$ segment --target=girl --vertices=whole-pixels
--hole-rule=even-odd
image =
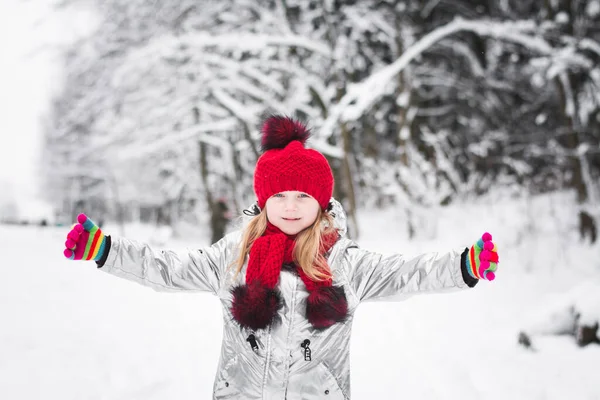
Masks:
[[[193,290],[211,292],[219,297],[223,306],[224,326],[221,355],[213,390],[213,399],[279,399],[283,400],[350,399],[349,345],[353,315],[361,302],[378,299],[394,301],[406,294],[418,292],[435,292],[472,287],[481,279],[493,280],[499,258],[488,232],[465,252],[431,253],[408,259],[399,254],[384,256],[361,249],[345,236],[345,216],[338,202],[331,198],[334,181],[329,164],[321,153],[303,146],[310,133],[300,122],[281,116],[272,116],[265,121],[262,130],[263,153],[257,163],[254,176],[254,190],[258,201],[252,211],[253,218],[243,231],[229,234],[212,246],[194,251],[181,257],[170,251],[155,251],[147,245],[105,235],[85,214],[78,215],[78,223],[67,235],[65,257],[75,260],[95,260],[102,271],[163,291]]]

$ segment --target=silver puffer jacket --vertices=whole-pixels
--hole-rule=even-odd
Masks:
[[[265,330],[253,332],[237,325],[230,312],[232,297],[230,289],[244,280],[245,268],[235,280],[233,268],[228,268],[236,258],[241,234],[237,232],[229,234],[213,245],[182,256],[170,251],[155,251],[147,245],[120,238],[113,239],[108,257],[101,270],[161,291],[207,291],[219,296],[223,307],[223,337],[221,354],[213,390],[213,399],[311,400],[315,399],[350,400],[349,346],[354,312],[361,302],[373,300],[395,301],[417,292],[437,292],[468,287],[462,279],[459,252],[425,254],[412,258],[406,258],[399,254],[386,256],[361,249],[352,241],[344,238],[346,231],[346,217],[339,203],[335,202],[331,212],[342,236],[331,250],[328,259],[333,275],[333,284],[344,286],[349,308],[347,320],[322,331],[316,331],[305,318],[305,305],[308,294],[301,279],[293,272],[282,269],[279,285],[283,300],[277,324]]]

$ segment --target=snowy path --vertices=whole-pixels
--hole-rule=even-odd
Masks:
[[[5,399],[50,399],[71,400],[94,399],[126,400],[145,399],[210,399],[219,351],[221,333],[219,301],[207,294],[162,294],[99,272],[92,264],[63,260],[61,250],[66,229],[0,226],[0,392]],[[516,333],[535,304],[540,305],[568,283],[556,276],[545,281],[523,273],[504,271],[493,284],[482,282],[475,290],[442,295],[418,296],[401,303],[372,303],[361,306],[355,320],[352,347],[352,379],[353,399],[600,399],[600,345],[579,349],[570,338],[549,337],[536,340],[537,352],[533,353],[516,346]],[[366,249],[392,251],[390,237],[371,237],[361,242]],[[504,270],[517,265],[517,255],[505,251],[501,259]],[[411,253],[427,250],[424,244],[414,244]],[[27,248],[33,237],[36,243],[35,249]],[[458,237],[447,241],[453,246]],[[379,228],[373,223],[372,233]]]

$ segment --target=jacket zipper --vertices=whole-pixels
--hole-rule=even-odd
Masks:
[[[286,342],[286,345],[289,345],[291,341],[291,332],[292,332],[295,313],[296,298],[298,285],[298,277],[294,274],[294,285],[291,302],[290,313],[291,314],[288,331]],[[291,364],[291,359],[293,354],[293,350],[289,350],[286,362],[286,368],[285,375],[283,381],[283,388],[287,387],[290,372]]]
[[[271,354],[270,350],[271,342],[271,325],[268,326],[267,335],[266,356],[265,365],[263,375],[263,381],[262,390],[263,400],[264,398],[265,390],[267,382],[269,363],[270,365]]]

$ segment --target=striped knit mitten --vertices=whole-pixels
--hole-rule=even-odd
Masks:
[[[486,232],[482,236],[470,249],[466,261],[467,270],[470,276],[477,279],[484,279],[491,281],[495,279],[495,273],[499,260],[496,246],[492,241],[492,235]]]
[[[77,218],[78,221],[67,235],[67,239],[65,245],[64,256],[72,260],[93,260],[97,261],[101,259],[105,250],[106,238],[101,229],[90,219],[84,214],[80,214]]]

